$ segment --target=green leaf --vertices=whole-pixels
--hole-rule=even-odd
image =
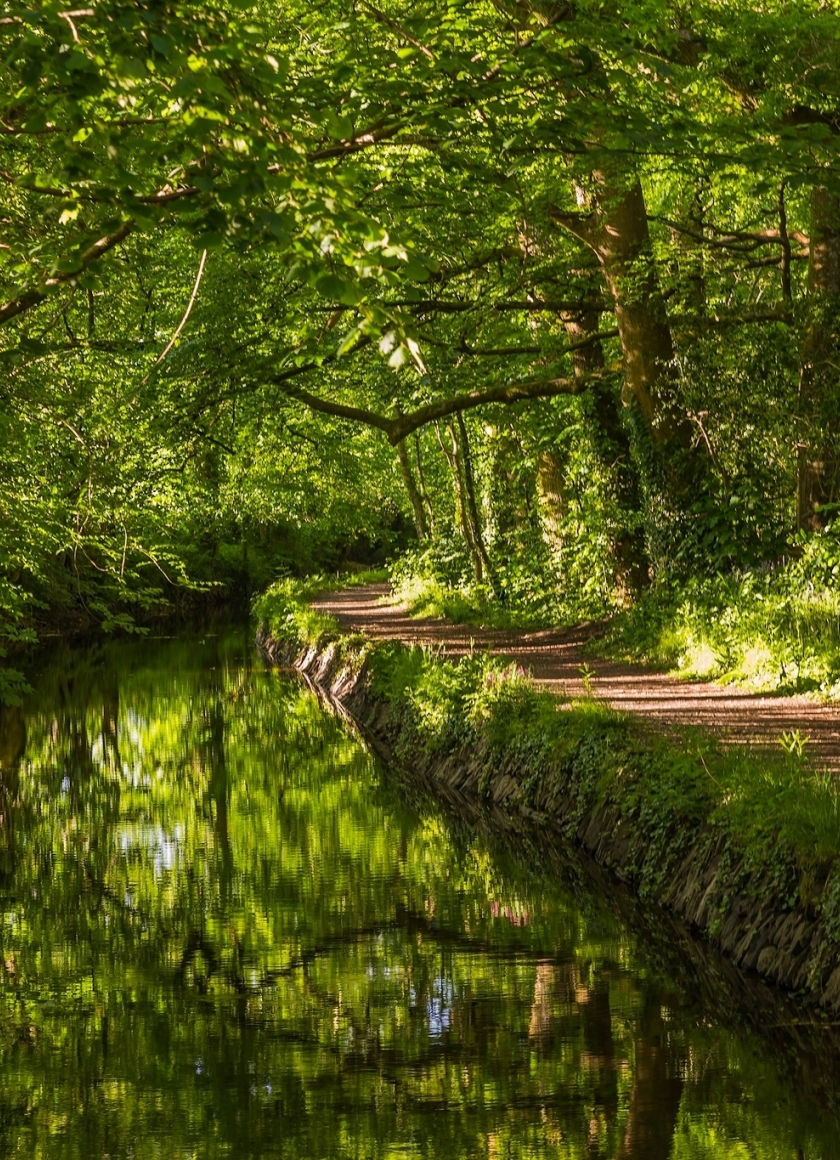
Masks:
[[[356,285],[334,274],[330,273],[318,277],[315,282],[315,289],[324,297],[337,301],[343,305],[353,306],[357,304],[360,298]]]

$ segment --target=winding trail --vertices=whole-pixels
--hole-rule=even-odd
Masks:
[[[711,730],[728,743],[775,747],[782,732],[797,730],[809,740],[806,752],[816,764],[840,773],[840,705],[826,705],[804,696],[761,694],[709,682],[681,681],[650,668],[594,658],[584,650],[594,631],[586,626],[533,632],[481,629],[436,619],[411,619],[405,606],[381,603],[390,593],[388,584],[375,584],[325,594],[312,603],[321,611],[333,615],[345,629],[379,639],[437,646],[449,656],[462,655],[474,647],[505,656],[530,671],[541,686],[560,695],[578,695],[584,691],[580,670],[586,664],[593,673],[591,691],[619,710],[644,716],[665,730],[671,725],[696,725]]]

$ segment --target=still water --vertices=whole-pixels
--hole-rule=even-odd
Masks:
[[[43,668],[22,712],[6,711],[0,722],[0,1156],[57,1158],[467,1158],[585,1158],[589,1160],[823,1160],[840,1155],[840,1121],[834,1101],[840,1078],[837,1030],[774,1000],[707,955],[666,923],[637,915],[630,900],[592,882],[548,840],[497,836],[481,820],[421,799],[378,767],[356,738],[294,679],[270,670],[253,649],[246,629],[207,632],[57,651]]]

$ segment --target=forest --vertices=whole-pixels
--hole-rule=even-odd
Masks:
[[[136,632],[164,610],[249,595],[279,577],[383,565],[413,607],[488,624],[539,626],[611,618],[608,647],[708,676],[726,672],[771,688],[840,690],[840,158],[840,5],[828,0],[328,0],[318,5],[268,0],[95,0],[84,9],[43,0],[0,16],[0,325],[0,479],[0,698],[14,703],[24,682],[14,657],[26,642],[77,626]]]
[[[840,234],[840,0],[80,0],[23,0],[0,13],[0,1153],[18,1156],[288,1160],[520,1160],[840,1160]],[[677,685],[676,675],[742,685]]]

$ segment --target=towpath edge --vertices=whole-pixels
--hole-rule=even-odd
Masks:
[[[679,850],[679,859],[659,885],[644,885],[645,896],[672,911],[718,946],[738,967],[749,970],[833,1012],[840,1012],[840,942],[831,922],[813,904],[781,897],[778,883],[765,872],[757,875],[717,831],[702,823],[691,832],[672,835]],[[609,798],[600,804],[592,802],[581,812],[571,768],[566,785],[556,781],[536,796],[540,811],[523,809],[515,794],[528,770],[504,767],[487,770],[487,756],[479,746],[465,746],[443,754],[417,753],[412,769],[427,780],[469,795],[489,796],[500,809],[526,814],[558,828],[560,838],[579,843],[598,862],[632,888],[639,890],[638,868],[648,854],[644,836]],[[356,723],[383,760],[405,767],[407,763],[396,760],[401,724],[391,705],[373,690],[365,647],[334,641],[319,647],[302,647],[295,641],[277,639],[261,628],[257,644],[274,663],[297,669]]]
[[[396,641],[438,648],[448,657],[458,657],[476,648],[504,656],[527,670],[541,688],[561,696],[579,696],[584,689],[581,673],[585,667],[593,695],[618,710],[639,716],[664,732],[673,726],[700,726],[728,744],[777,749],[783,733],[805,738],[810,759],[840,775],[840,704],[821,702],[805,695],[762,693],[738,686],[698,680],[681,680],[647,666],[593,657],[585,646],[595,631],[594,625],[536,631],[483,629],[438,619],[412,617],[406,607],[386,598],[392,593],[387,582],[325,592],[312,601],[312,607],[336,620],[345,633],[362,633],[374,641]]]

